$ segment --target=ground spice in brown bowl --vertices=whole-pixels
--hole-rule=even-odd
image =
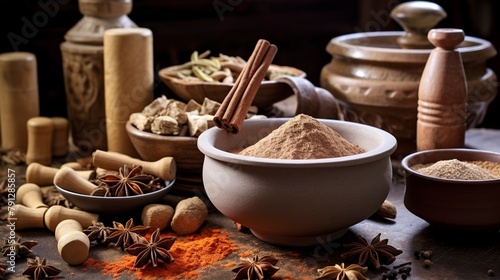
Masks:
[[[364,149],[350,142],[341,136],[338,132],[310,116],[304,114],[300,114],[286,122],[256,143],[247,147],[238,153],[241,155],[266,158],[285,159],[309,159],[332,158],[354,155],[364,153]]]
[[[434,163],[426,164],[417,164],[409,167],[419,173],[430,176],[444,179],[463,180],[493,180],[500,179],[500,163],[497,163],[489,161],[463,161],[456,159],[452,159],[448,160],[441,160]]]

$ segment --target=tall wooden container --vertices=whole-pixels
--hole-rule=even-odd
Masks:
[[[0,55],[0,87],[1,141],[2,147],[6,149],[18,149],[26,153],[28,140],[26,125],[30,118],[39,116],[39,99],[37,69],[37,61],[34,54],[26,52],[9,52]]]
[[[79,0],[79,8],[84,17],[65,34],[65,41],[60,46],[62,54],[68,116],[72,140],[74,144],[82,155],[89,155],[96,149],[107,150],[106,122],[104,96],[104,74],[103,41],[104,31],[113,28],[130,28],[138,26],[127,16],[132,11],[132,0]]]

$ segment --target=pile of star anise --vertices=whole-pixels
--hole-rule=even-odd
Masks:
[[[105,174],[97,176],[95,179],[89,180],[93,183],[98,186],[91,194],[93,196],[114,197],[123,196],[133,196],[152,192],[165,187],[165,181],[160,178],[159,177],[144,173],[141,166],[134,166],[130,168],[126,165],[122,166],[118,172],[106,172]]]

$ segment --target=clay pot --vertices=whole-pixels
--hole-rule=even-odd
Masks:
[[[392,156],[400,158],[415,150],[418,93],[418,89],[422,73],[433,46],[426,41],[428,31],[447,14],[436,4],[422,1],[414,1],[398,5],[391,13],[392,18],[401,23],[406,31],[372,32],[348,34],[333,38],[326,47],[327,52],[333,56],[331,62],[323,67],[321,73],[320,86],[330,91],[339,102],[341,113],[346,120],[367,124],[381,128],[393,134],[398,139],[398,148]],[[465,35],[465,40],[457,49],[461,55],[464,66],[468,89],[467,114],[466,120],[467,128],[474,127],[483,120],[488,106],[497,94],[496,88],[497,80],[496,74],[486,66],[486,61],[496,55],[496,50],[489,41]],[[417,20],[424,16],[428,19],[423,21]]]

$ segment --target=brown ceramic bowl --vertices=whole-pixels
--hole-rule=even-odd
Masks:
[[[219,83],[196,81],[187,81],[167,75],[166,72],[174,70],[181,66],[177,65],[161,69],[158,73],[163,82],[179,97],[186,102],[192,99],[201,104],[205,98],[207,98],[222,103],[225,97],[234,84],[232,83]],[[252,105],[259,107],[267,107],[294,94],[293,89],[285,83],[267,80],[262,82],[260,87],[253,101]],[[269,68],[278,67],[299,77],[304,77],[307,75],[302,71],[293,67],[272,65]]]
[[[143,160],[150,161],[155,161],[167,156],[171,156],[175,159],[177,168],[177,173],[201,173],[202,169],[204,155],[197,148],[197,137],[181,136],[176,136],[158,135],[154,133],[143,131],[138,129],[129,122],[126,125],[126,129],[133,145]]]
[[[413,153],[405,157],[402,161],[402,165],[405,171],[406,183],[406,189],[403,202],[409,211],[433,225],[454,229],[467,230],[481,230],[500,229],[500,180],[456,180],[436,178],[421,174],[409,168],[417,164],[428,164],[443,160],[457,159],[463,161],[490,161],[500,163],[500,153],[480,150],[466,149],[439,149]]]

